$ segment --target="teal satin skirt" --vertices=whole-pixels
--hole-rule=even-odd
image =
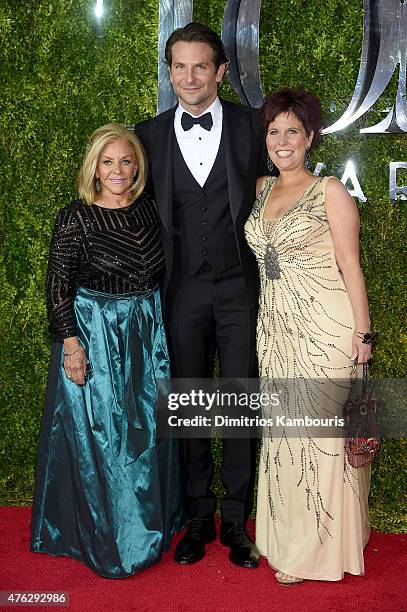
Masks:
[[[32,516],[31,550],[56,555],[66,555],[81,561],[101,576],[116,578],[128,576],[156,562],[164,549],[169,547],[172,535],[183,527],[185,521],[177,441],[156,439],[156,421],[157,379],[169,377],[169,364],[158,289],[141,294],[111,295],[79,288],[74,303],[80,341],[86,351],[89,363],[85,387],[78,386],[66,377],[63,365],[63,343],[53,345],[48,377],[47,392],[40,439],[35,497]]]

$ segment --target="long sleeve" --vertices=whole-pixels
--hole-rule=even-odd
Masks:
[[[61,210],[57,217],[51,242],[49,255],[47,281],[47,300],[49,320],[56,340],[60,340],[77,335],[77,328],[73,305],[77,284],[79,265],[79,256],[82,242],[79,222],[76,213],[75,207],[71,205]]]
[[[74,310],[74,301],[78,286],[109,294],[124,294],[135,291],[147,291],[157,286],[163,273],[164,259],[160,235],[160,225],[158,213],[154,202],[149,194],[143,193],[136,201],[123,208],[109,209],[95,205],[88,206],[79,199],[61,210],[57,218],[51,242],[49,257],[47,283],[47,296],[49,320],[56,340],[60,340],[77,335],[76,317]]]

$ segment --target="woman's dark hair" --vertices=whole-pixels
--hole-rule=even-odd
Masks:
[[[175,43],[180,42],[200,42],[208,44],[213,49],[213,60],[217,70],[221,64],[227,64],[229,61],[227,57],[223,43],[217,33],[205,25],[197,22],[191,22],[184,27],[176,29],[167,40],[165,50],[165,58],[169,67],[171,67],[172,61],[172,48]]]
[[[260,110],[260,115],[266,131],[269,124],[281,113],[286,114],[290,112],[296,115],[296,116],[303,126],[308,136],[313,130],[314,134],[310,148],[317,148],[321,137],[320,133],[323,126],[323,115],[320,99],[311,92],[298,88],[284,88],[268,94]]]

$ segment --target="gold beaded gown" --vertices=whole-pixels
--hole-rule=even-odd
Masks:
[[[257,331],[257,353],[262,384],[272,386],[274,380],[285,381],[287,392],[279,409],[283,416],[332,415],[346,397],[347,387],[341,383],[349,379],[352,366],[351,356],[354,319],[351,304],[335,258],[334,247],[325,209],[325,190],[329,177],[317,179],[291,207],[276,219],[263,219],[264,208],[275,181],[275,177],[268,177],[245,225],[246,238],[257,259],[261,282]],[[345,572],[358,575],[364,573],[363,549],[369,538],[367,499],[370,480],[370,467],[355,469],[346,461],[343,437],[316,437],[308,427],[283,428],[276,435],[272,428],[264,428],[260,457],[256,525],[256,543],[261,554],[267,557],[271,567],[300,578],[319,580],[341,580]]]

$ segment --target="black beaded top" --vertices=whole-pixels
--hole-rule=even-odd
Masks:
[[[137,200],[127,207],[116,209],[103,208],[96,205],[87,206],[81,201],[75,201],[61,209],[57,217],[50,248],[47,281],[47,297],[49,318],[56,340],[60,340],[77,335],[77,329],[73,306],[77,286],[111,294],[121,294],[152,289],[157,285],[164,270],[164,259],[160,234],[160,221],[154,200],[147,193],[142,193]]]

